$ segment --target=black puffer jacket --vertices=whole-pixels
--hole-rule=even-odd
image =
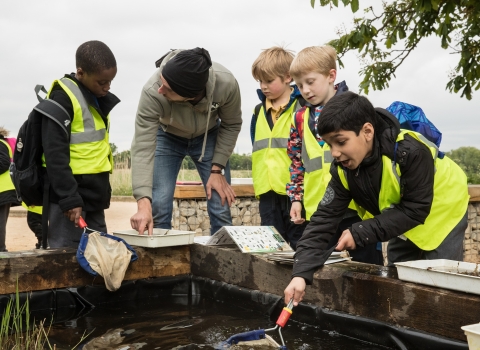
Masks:
[[[434,173],[434,162],[428,147],[406,134],[404,141],[399,141],[396,153],[396,161],[399,165],[401,173],[400,187],[402,199],[400,203],[380,214],[378,203],[381,184],[382,165],[382,154],[393,160],[396,139],[400,129],[397,119],[387,111],[377,108],[377,124],[375,128],[374,148],[372,156],[365,158],[357,169],[346,171],[347,178],[350,190],[345,189],[340,180],[337,169],[338,165],[333,162],[330,170],[332,178],[329,184],[333,198],[330,203],[324,205],[320,203],[317,212],[311,217],[311,221],[297,245],[292,278],[297,276],[305,278],[307,284],[311,284],[314,270],[324,264],[325,260],[324,253],[331,237],[335,233],[336,229],[352,199],[376,217],[354,224],[350,229],[357,246],[362,247],[371,243],[388,241],[423,223],[430,212],[433,195]]]
[[[10,158],[9,151],[6,145],[2,142],[0,142],[0,174],[2,174],[9,171],[10,162]],[[21,204],[17,199],[15,190],[1,191],[0,189],[0,206],[2,206],[10,203],[12,207]],[[4,136],[0,134],[0,139],[4,140]]]

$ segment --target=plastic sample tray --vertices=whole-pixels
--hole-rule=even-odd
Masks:
[[[480,349],[480,323],[476,324],[474,324],[461,327],[467,337],[467,338],[469,349],[477,350]]]
[[[192,244],[194,239],[195,232],[191,231],[172,230],[155,228],[153,230],[153,235],[149,236],[146,230],[142,236],[137,231],[132,229],[130,230],[114,231],[113,234],[125,240],[129,244],[135,246],[151,248],[175,246]]]
[[[447,289],[476,294],[480,294],[480,264],[441,259],[435,260],[420,260],[407,262],[395,263],[397,270],[399,279],[406,281],[418,283]]]

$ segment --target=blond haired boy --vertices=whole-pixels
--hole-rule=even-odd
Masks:
[[[328,146],[317,133],[317,124],[324,106],[333,96],[349,90],[344,81],[335,85],[337,71],[336,66],[336,52],[333,47],[326,45],[308,47],[299,52],[291,64],[290,72],[306,102],[304,107],[297,111],[292,121],[287,150],[291,162],[290,167],[290,181],[287,185],[287,193],[292,203],[290,213],[292,221],[298,224],[308,223],[323,197],[327,198],[332,194],[325,192],[331,176],[329,171],[333,158]],[[383,259],[380,246],[374,245],[367,245],[366,247],[350,252],[352,260],[383,265]],[[356,222],[361,220],[356,211],[349,209],[337,229],[336,233],[329,243],[329,247],[335,245],[342,232]]]
[[[261,225],[274,226],[294,250],[305,226],[291,223],[289,215],[291,204],[285,192],[285,186],[289,179],[289,167],[290,161],[286,152],[292,116],[301,106],[299,101],[301,95],[297,87],[291,84],[292,80],[289,71],[294,56],[292,52],[281,47],[272,47],[263,51],[254,62],[252,66],[252,74],[255,80],[259,82],[261,88],[257,90],[261,103],[255,107],[254,113],[251,124],[251,135],[253,147],[252,154],[252,172],[255,194],[259,201],[259,208],[261,220]]]

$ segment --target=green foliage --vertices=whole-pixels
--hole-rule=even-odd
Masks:
[[[186,156],[183,161],[182,164],[181,168],[184,169],[196,169],[195,165],[193,161],[190,156]]]
[[[233,153],[229,159],[230,165],[231,170],[251,170],[252,164],[251,155],[247,155],[245,154],[241,155],[239,154]],[[195,165],[193,161],[190,156],[184,158],[181,169],[196,169]]]
[[[126,150],[119,153],[118,152],[114,153],[113,154],[115,168],[119,168],[123,169],[132,167],[131,166],[131,159],[130,150]]]
[[[446,153],[448,157],[455,161],[464,171],[466,173],[469,184],[480,184],[480,150],[474,147],[462,147]]]
[[[251,155],[247,155],[245,154],[241,155],[239,154],[233,153],[229,159],[230,165],[231,170],[251,170],[252,168],[252,162]]]
[[[111,150],[113,155],[116,155],[118,150],[118,147],[113,143],[109,143]]]
[[[439,36],[442,48],[451,50],[459,56],[458,64],[450,74],[450,80],[447,84],[447,89],[456,93],[461,91],[461,97],[472,98],[472,91],[480,89],[480,1],[476,0],[396,0],[392,1],[382,1],[382,10],[377,14],[371,5],[363,10],[363,17],[354,18],[354,26],[351,31],[339,30],[339,38],[328,43],[337,49],[340,66],[343,66],[342,57],[349,51],[358,51],[362,65],[360,72],[363,77],[360,87],[367,95],[370,88],[382,90],[388,87],[388,83],[395,75],[396,70],[419,44],[422,39],[431,35]],[[350,5],[352,12],[356,13],[359,9],[359,0],[341,0],[344,6]],[[319,0],[320,6],[338,7],[339,0]],[[313,8],[316,1],[310,0]]]

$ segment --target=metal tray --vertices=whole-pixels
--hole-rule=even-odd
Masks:
[[[397,270],[399,279],[401,280],[423,284],[447,289],[476,294],[480,294],[480,264],[441,259],[435,260],[420,260],[407,262],[395,263]]]
[[[151,248],[175,246],[188,245],[193,243],[195,231],[187,231],[173,230],[154,228],[153,231],[153,235],[149,236],[146,231],[142,236],[137,231],[132,229],[128,230],[114,231],[113,234],[125,240],[128,244],[136,246]]]

